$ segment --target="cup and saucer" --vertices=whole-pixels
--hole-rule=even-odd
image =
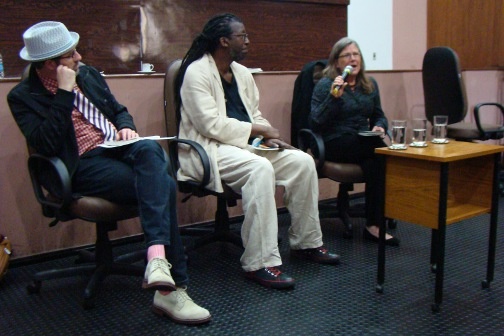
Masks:
[[[150,63],[142,63],[141,66],[141,70],[137,72],[141,74],[150,74],[155,73],[154,69],[154,65]]]

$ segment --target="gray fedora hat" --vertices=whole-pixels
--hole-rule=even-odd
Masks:
[[[33,62],[51,59],[62,55],[74,49],[79,40],[79,34],[73,32],[69,32],[67,28],[63,23],[51,21],[45,21],[36,24],[27,29],[23,35],[25,45],[19,54],[22,59]]]

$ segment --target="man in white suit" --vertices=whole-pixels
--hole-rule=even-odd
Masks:
[[[277,242],[278,225],[275,198],[275,186],[279,185],[285,188],[284,200],[293,220],[288,232],[292,256],[326,264],[339,264],[339,256],[328,251],[323,245],[318,212],[318,180],[314,161],[309,155],[292,147],[281,139],[279,131],[263,118],[259,109],[259,94],[253,78],[248,69],[237,62],[243,60],[248,50],[249,40],[243,22],[233,14],[222,14],[211,18],[197,37],[183,60],[177,79],[177,88],[180,95],[179,106],[181,116],[179,137],[196,141],[203,146],[209,155],[211,163],[211,176],[209,187],[216,191],[223,191],[222,182],[242,196],[244,219],[241,233],[245,250],[241,258],[241,263],[247,277],[265,286],[275,288],[294,287],[295,280],[277,268],[282,264]],[[181,148],[179,152],[181,167],[177,175],[180,180],[201,180],[202,169],[198,158],[189,150]],[[262,145],[268,148],[250,146],[254,139],[262,141]]]

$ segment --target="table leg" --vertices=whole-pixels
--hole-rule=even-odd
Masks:
[[[440,190],[438,223],[436,251],[436,271],[435,294],[435,301],[431,308],[435,312],[439,311],[443,296],[444,265],[446,229],[447,207],[448,181],[448,175],[449,167],[447,163],[442,163],[440,168]]]
[[[378,266],[377,279],[376,292],[383,293],[383,287],[385,272],[385,240],[386,226],[385,215],[385,182],[386,164],[386,160],[384,156],[378,155],[379,164],[377,165],[379,170],[376,175],[378,177],[377,186],[378,190],[377,194],[380,195],[379,199],[377,200],[376,205],[378,207],[377,214],[377,220],[379,224],[379,233],[378,256]]]
[[[431,272],[434,273],[436,272],[436,262],[437,258],[436,254],[439,237],[438,236],[438,230],[436,229],[432,229],[431,232],[431,245],[430,260],[430,264]]]
[[[486,279],[482,281],[482,288],[489,288],[492,280],[493,282],[494,274],[495,257],[496,247],[497,225],[498,219],[499,195],[498,190],[499,172],[500,166],[499,162],[500,158],[500,154],[496,154],[494,157],[494,167],[493,182],[492,201],[490,219],[489,245],[488,249],[487,272]]]

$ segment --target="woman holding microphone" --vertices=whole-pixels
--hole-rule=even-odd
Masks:
[[[364,238],[374,242],[378,242],[379,227],[376,218],[376,205],[377,193],[374,173],[377,162],[374,152],[375,148],[387,146],[383,141],[388,125],[387,119],[381,107],[378,85],[372,77],[368,77],[365,72],[365,66],[361,51],[357,43],[346,36],[335,43],[330,53],[327,65],[323,72],[323,77],[314,88],[311,105],[311,111],[309,119],[310,128],[321,135],[325,144],[326,160],[335,162],[359,164],[363,170],[366,183],[366,213],[367,223],[363,234]],[[386,244],[392,246],[399,246],[399,240],[386,233]],[[376,132],[377,136],[360,136],[359,133],[367,131]]]

